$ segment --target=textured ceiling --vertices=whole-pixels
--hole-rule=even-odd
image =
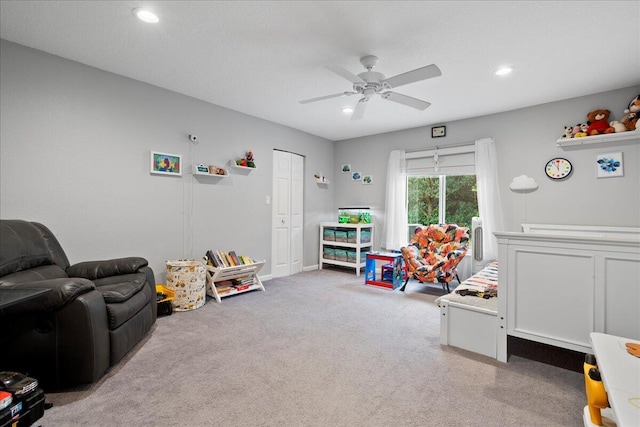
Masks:
[[[479,116],[640,84],[640,1],[471,1],[228,1],[0,1],[0,38],[27,46],[333,140],[339,140]],[[396,88],[396,92],[431,102],[430,108],[420,111],[376,97],[370,101],[364,119],[352,122],[339,108],[357,103],[357,96],[336,98],[301,106],[300,100],[352,90],[351,83],[324,67],[337,65],[357,74],[364,70],[358,58],[370,54],[380,57],[375,70],[389,77],[434,63],[442,70],[442,76]],[[131,11],[138,6],[146,6],[158,15],[161,22],[153,26],[137,20]],[[516,66],[515,72],[507,78],[494,77],[491,72],[502,63]]]

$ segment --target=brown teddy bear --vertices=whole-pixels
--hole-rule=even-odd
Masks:
[[[614,133],[615,129],[610,126],[609,122],[610,110],[600,109],[591,112],[587,114],[588,121],[589,127],[588,125],[587,133],[589,136],[594,135],[609,133]]]

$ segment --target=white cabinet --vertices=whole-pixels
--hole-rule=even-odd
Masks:
[[[360,270],[365,267],[366,261],[364,254],[372,250],[373,234],[373,224],[355,224],[332,222],[324,222],[320,226],[319,268],[322,269],[324,263],[346,267],[355,268],[357,277],[360,275]]]
[[[259,261],[252,264],[244,264],[230,267],[216,268],[218,267],[207,266],[207,294],[215,298],[218,303],[221,303],[221,298],[258,289],[264,291],[265,289],[260,279],[257,274],[263,267],[265,261]],[[217,287],[216,283],[232,280],[237,278],[239,283],[233,286]]]

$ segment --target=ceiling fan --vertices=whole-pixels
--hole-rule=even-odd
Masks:
[[[389,89],[439,76],[442,74],[439,68],[433,64],[387,78],[382,74],[372,70],[378,60],[377,56],[367,55],[360,59],[361,64],[368,70],[356,75],[339,66],[327,66],[326,68],[353,83],[353,90],[299,101],[303,104],[344,96],[361,95],[350,120],[357,120],[363,117],[368,102],[373,95],[379,95],[384,99],[398,103],[421,110],[428,108],[431,103],[391,91]]]

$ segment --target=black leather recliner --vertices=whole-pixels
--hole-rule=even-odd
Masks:
[[[51,291],[23,302],[0,309],[0,370],[9,370],[27,373],[38,380],[46,388],[58,388],[95,382],[142,340],[156,321],[157,303],[153,272],[144,258],[132,257],[100,261],[83,262],[70,266],[68,259],[56,238],[47,227],[38,223],[19,220],[0,220],[0,293],[9,288],[36,289],[51,289]]]

